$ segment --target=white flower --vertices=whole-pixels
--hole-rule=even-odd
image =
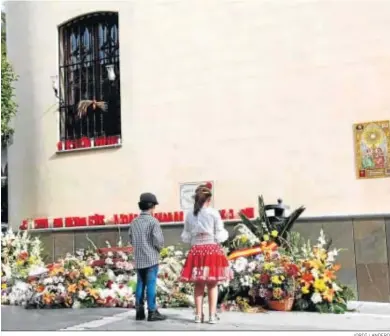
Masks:
[[[325,237],[324,232],[321,228],[320,234],[320,238],[319,236],[318,241],[320,246],[318,247],[321,247],[326,244],[326,240]]]
[[[107,254],[108,257],[112,258],[113,256],[113,252],[109,251]]]
[[[107,258],[106,257],[105,262],[107,265],[112,265],[113,264],[113,260],[111,258]]]
[[[234,270],[239,273],[243,272],[245,270],[248,263],[247,259],[243,257],[237,258],[233,266]]]
[[[313,295],[311,297],[311,301],[315,304],[322,302],[322,298],[320,293],[313,293]]]
[[[108,271],[107,269],[107,273],[109,280],[110,280],[114,281],[116,278],[115,274],[114,273],[110,268]]]
[[[88,277],[89,282],[91,282],[92,283],[97,281],[97,280],[96,276],[92,276]]]
[[[174,254],[176,257],[180,257],[183,256],[183,252],[181,251],[175,251]]]
[[[253,272],[256,268],[257,265],[256,262],[253,261],[249,263],[248,266],[248,270],[249,272]]]
[[[336,259],[334,258],[338,255],[338,251],[335,247],[333,250],[328,253],[328,257],[327,260],[328,262],[332,262]]]
[[[81,300],[85,299],[87,295],[87,293],[85,291],[81,290],[80,292],[79,290],[78,296]]]
[[[60,293],[64,293],[65,291],[65,287],[61,284],[60,283],[57,287],[57,289]]]
[[[119,276],[118,274],[116,281],[120,283],[125,282],[126,280],[126,276],[122,274],[120,274]]]
[[[338,283],[333,282],[332,284],[332,288],[336,291],[340,291],[343,289],[341,288],[336,284]]]
[[[81,303],[80,302],[76,300],[76,302],[75,300],[72,306],[73,309],[79,309],[81,307]]]
[[[318,278],[319,274],[318,270],[314,269],[311,270],[311,274],[312,274],[314,278]]]
[[[44,285],[48,285],[53,283],[53,278],[50,277],[45,279],[44,278],[43,283]]]

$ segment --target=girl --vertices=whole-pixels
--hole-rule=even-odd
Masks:
[[[205,286],[207,286],[208,292],[209,314],[209,323],[216,324],[216,313],[218,290],[218,282],[227,281],[230,277],[229,263],[222,249],[218,243],[224,242],[228,237],[228,233],[225,229],[220,215],[218,211],[210,207],[212,193],[208,187],[202,185],[196,189],[194,209],[187,213],[183,232],[181,236],[183,242],[192,244],[181,274],[181,281],[186,282],[191,282],[195,284],[195,304],[196,308],[195,323],[203,322],[204,318],[203,310],[203,299]]]

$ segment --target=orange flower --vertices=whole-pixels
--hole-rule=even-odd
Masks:
[[[67,291],[68,289],[68,293],[75,293],[77,289],[77,285],[75,284],[71,284],[70,286],[69,284]]]
[[[40,293],[44,291],[45,287],[44,285],[38,285],[36,289],[37,292]]]
[[[79,282],[79,286],[86,287],[90,286],[89,285],[89,282],[86,280],[85,279],[81,279]]]
[[[71,296],[66,296],[65,300],[65,304],[68,308],[69,307],[72,305],[73,301]]]
[[[45,304],[51,304],[54,298],[54,294],[48,293],[47,292],[43,294],[43,300]]]
[[[98,292],[96,290],[92,289],[88,289],[87,291],[91,297],[92,296],[96,301],[99,297]]]
[[[336,292],[332,289],[330,289],[326,290],[323,294],[323,299],[329,302],[332,302],[334,297],[334,292]]]
[[[324,275],[324,280],[327,281],[336,279],[336,277],[333,271],[329,270],[325,270]]]
[[[64,272],[64,268],[62,267],[55,267],[51,270],[50,275],[51,276],[55,276],[61,273],[63,274]]]
[[[301,279],[304,283],[306,287],[307,286],[311,284],[314,280],[314,278],[312,274],[310,273],[304,273],[301,278]]]
[[[339,264],[335,264],[333,267],[333,269],[335,272],[341,269],[341,265]]]
[[[79,277],[79,272],[77,271],[73,271],[69,273],[69,277],[72,281],[73,280]]]

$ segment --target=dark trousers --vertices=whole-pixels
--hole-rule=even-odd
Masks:
[[[136,298],[136,307],[144,306],[145,289],[146,289],[146,293],[148,308],[149,311],[154,311],[157,309],[156,298],[156,290],[158,271],[158,264],[150,267],[137,270],[137,283],[135,296]]]

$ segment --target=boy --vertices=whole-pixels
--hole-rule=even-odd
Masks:
[[[155,208],[158,204],[156,196],[150,193],[142,193],[138,204],[141,211],[140,215],[132,221],[129,230],[129,240],[133,247],[134,251],[135,267],[137,271],[136,302],[136,320],[145,320],[145,315],[144,302],[145,288],[147,293],[148,315],[148,321],[161,321],[166,319],[166,316],[160,314],[157,309],[156,300],[156,285],[157,281],[160,252],[164,244],[164,237],[158,221],[153,215]]]

